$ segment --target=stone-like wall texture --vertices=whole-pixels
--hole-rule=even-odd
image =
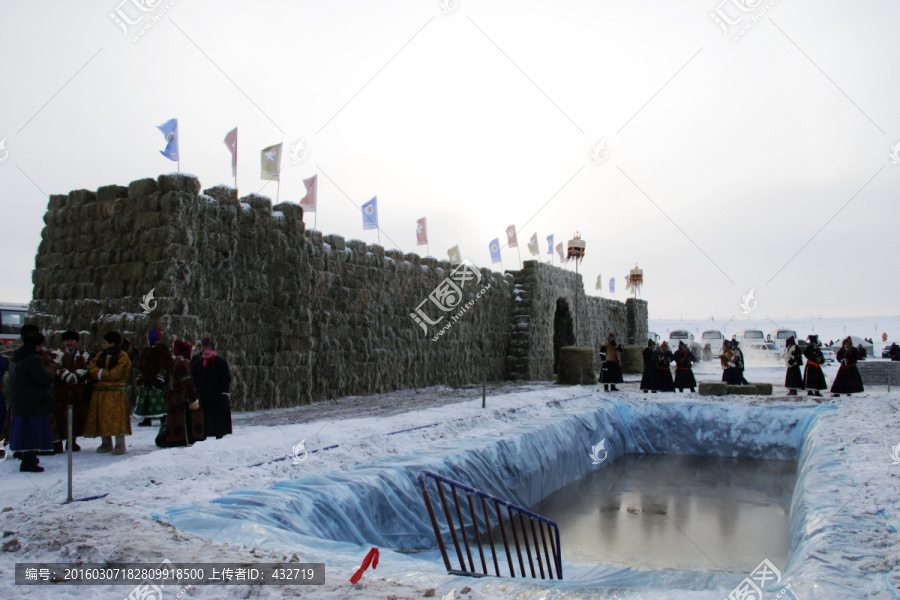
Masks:
[[[578,287],[579,342],[600,347],[599,331],[646,337],[646,302],[624,304],[586,296],[573,272],[529,260],[521,271],[498,274],[482,268],[480,285],[464,289],[461,304],[470,307],[435,340],[438,328],[452,321],[449,316],[425,334],[409,315],[449,276],[454,267],[446,262],[304,229],[302,208],[291,202],[273,206],[268,198],[252,195],[237,199],[235,190],[222,186],[201,191],[199,180],[188,175],[165,175],[122,185],[51,196],[33,276],[32,316],[55,345],[66,328],[81,331],[89,345],[97,344],[104,331],[116,330],[143,347],[149,329],[159,326],[167,343],[177,336],[191,341],[210,335],[234,371],[232,401],[236,410],[286,407],[323,399],[442,384],[451,385],[508,378],[552,379],[553,329],[557,298],[564,298],[573,309]],[[147,315],[140,304],[152,288],[156,303]],[[427,311],[435,320],[440,313],[429,302]]]

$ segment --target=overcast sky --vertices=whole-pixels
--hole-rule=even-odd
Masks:
[[[900,82],[896,51],[900,4],[888,0],[861,2],[773,0],[504,1],[288,1],[133,0],[16,2],[0,0],[0,91],[0,160],[0,301],[28,302],[32,294],[31,276],[49,194],[132,181],[174,171],[177,166],[159,154],[166,144],[156,125],[179,118],[181,170],[198,176],[203,187],[232,183],[225,133],[239,127],[239,192],[276,196],[276,185],[260,180],[260,149],[284,142],[280,200],[299,201],[303,178],[319,173],[318,230],[375,243],[377,231],[363,231],[359,205],[378,195],[382,245],[425,254],[415,239],[416,219],[427,216],[431,255],[442,258],[455,243],[476,265],[490,266],[489,241],[517,225],[522,260],[531,258],[524,243],[537,231],[544,261],[548,234],[563,242],[579,230],[588,247],[580,270],[591,295],[597,278],[617,280],[616,299],[625,298],[624,277],[637,262],[644,271],[651,318],[727,317],[742,313],[741,298],[753,288],[757,317],[896,315],[900,168],[889,155],[900,139]],[[503,267],[518,268],[519,254],[504,248]]]

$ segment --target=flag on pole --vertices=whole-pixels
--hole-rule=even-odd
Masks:
[[[426,217],[417,220],[416,236],[417,240],[417,245],[428,245],[426,222]]]
[[[495,238],[495,239],[491,241],[489,246],[491,257],[492,263],[496,263],[501,262],[501,255],[499,243],[499,238]]]
[[[170,160],[178,162],[179,158],[178,145],[178,125],[177,118],[174,118],[157,127],[163,134],[167,142],[166,150],[160,151],[162,155]]]
[[[538,238],[535,232],[528,243],[528,249],[532,255],[536,255],[539,253]]]
[[[609,281],[609,292],[611,293],[615,293],[615,278],[611,278]]]
[[[509,248],[517,248],[518,246],[515,225],[510,225],[506,230],[508,240],[508,244],[507,244]]]
[[[563,245],[562,242],[561,242],[556,245],[556,250],[560,258],[560,262],[564,262],[565,261]]]
[[[598,274],[595,286],[596,291],[597,290],[602,290],[602,275]]]
[[[232,171],[232,176],[236,178],[237,158],[237,144],[238,128],[236,127],[228,132],[224,140],[224,143],[231,153],[232,157],[231,163]]]
[[[261,178],[268,180],[279,180],[279,175],[281,160],[282,144],[280,143],[263,149],[261,153]]]
[[[363,229],[366,230],[378,229],[378,221],[377,196],[362,205]]]
[[[553,253],[553,251],[554,235],[552,234],[546,238],[548,243],[548,249],[546,253],[550,255],[554,254]]]
[[[317,200],[317,175],[313,175],[312,177],[304,179],[303,183],[306,189],[306,195],[301,199],[299,205],[304,208],[304,212],[316,212]]]
[[[458,244],[448,250],[448,254],[451,264],[458,264],[462,263],[460,250]]]

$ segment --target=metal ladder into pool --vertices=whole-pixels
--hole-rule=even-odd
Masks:
[[[420,470],[417,479],[447,571],[455,575],[482,576],[489,575],[483,540],[485,534],[489,543],[494,573],[497,577],[528,577],[522,552],[523,545],[528,561],[531,578],[552,579],[562,579],[562,565],[559,529],[556,523],[521,507],[459,482],[426,470]],[[429,496],[427,485],[429,480],[434,482],[446,522],[458,558],[460,569],[454,569],[449,558],[443,534]],[[499,527],[509,572],[500,573],[502,558],[498,561],[493,529]],[[481,570],[476,570],[468,531],[472,531],[472,536],[480,558]],[[519,569],[517,575],[509,543],[509,536],[513,541]],[[443,489],[442,482],[448,486],[452,494],[450,503]],[[462,508],[458,491],[464,492],[467,506]],[[488,503],[493,503],[495,520],[492,524]],[[535,570],[531,548],[534,548],[539,574]],[[506,508],[508,518],[505,523],[500,507]],[[480,510],[475,507],[480,499]],[[512,534],[507,536],[507,526]]]

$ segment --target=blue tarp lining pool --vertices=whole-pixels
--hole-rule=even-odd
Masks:
[[[803,545],[817,533],[812,515],[821,508],[816,505],[815,491],[819,485],[835,485],[834,477],[819,481],[820,447],[807,436],[817,416],[835,407],[747,406],[681,403],[634,403],[597,398],[590,406],[565,407],[539,422],[530,423],[489,438],[454,439],[450,445],[417,449],[415,453],[327,474],[312,474],[280,482],[264,490],[238,490],[203,506],[172,507],[156,517],[184,530],[221,541],[276,548],[289,554],[300,549],[332,566],[358,565],[361,546],[407,549],[434,549],[436,542],[414,477],[423,467],[527,507],[563,486],[630,453],[691,455],[800,461],[790,523],[791,551],[783,578],[802,577],[804,568]],[[570,589],[586,586],[699,590],[720,588],[728,590],[746,574],[665,570],[643,570],[565,564],[566,581],[551,584]],[[415,581],[417,571],[426,570],[430,580],[445,572],[438,553],[433,550],[409,556],[408,570],[392,574]],[[594,466],[589,456],[590,448],[605,438],[609,454],[604,464]],[[379,575],[388,573],[379,566]]]

